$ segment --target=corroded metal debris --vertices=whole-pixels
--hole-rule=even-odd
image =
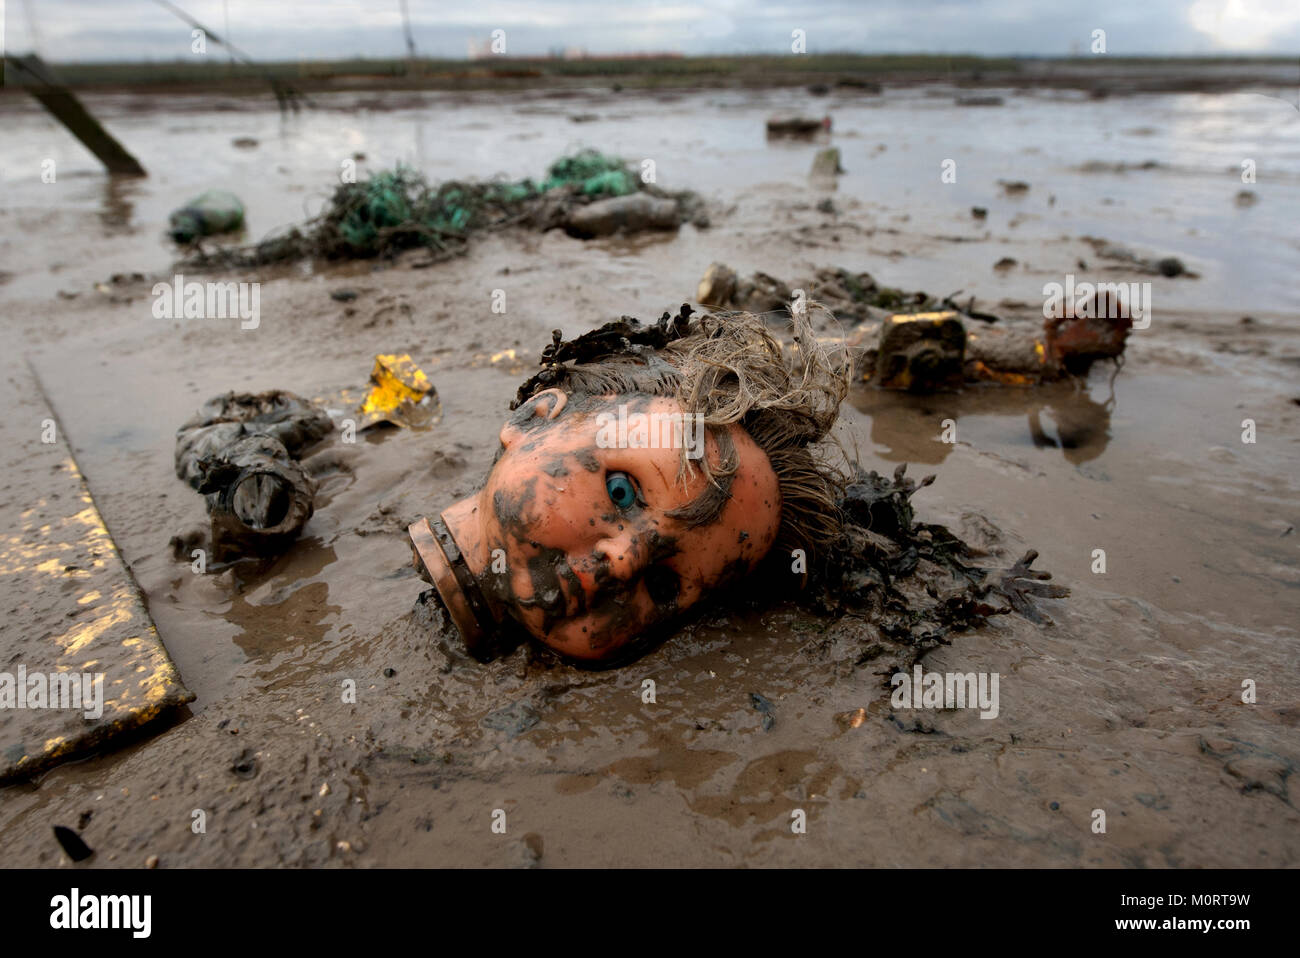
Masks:
[[[178,430],[175,458],[176,475],[205,496],[210,517],[214,558],[221,561],[248,555],[268,555],[281,550],[296,537],[313,513],[316,484],[296,460],[299,454],[333,429],[333,422],[323,409],[287,391],[273,391],[260,394],[228,393],[214,398]]]

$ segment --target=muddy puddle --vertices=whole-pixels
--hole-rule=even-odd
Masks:
[[[517,100],[425,94],[403,103],[340,101],[283,123],[272,110],[105,96],[93,104],[152,172],[148,181],[113,187],[25,105],[3,104],[25,135],[6,140],[7,170],[56,154],[59,183],[7,179],[3,209],[5,364],[30,361],[57,412],[79,466],[195,702],[172,728],[118,752],[63,766],[0,797],[6,865],[60,864],[50,825],[77,825],[101,865],[299,864],[408,865],[744,864],[1230,866],[1295,864],[1300,854],[1292,773],[1300,759],[1297,613],[1300,609],[1300,296],[1296,290],[1300,125],[1267,96],[1162,95],[1092,101],[1066,92],[1006,93],[1007,107],[973,111],[917,88],[866,98],[749,91]],[[1051,626],[1003,616],[925,657],[925,669],[1000,674],[998,717],[967,710],[895,709],[881,663],[858,662],[870,622],[821,619],[789,605],[711,610],[636,664],[603,673],[570,668],[525,648],[484,667],[447,645],[410,564],[406,524],[471,492],[490,465],[507,405],[556,326],[571,335],[624,313],[650,318],[689,299],[710,261],[792,277],[828,265],[868,271],[890,285],[942,295],[961,289],[1016,320],[1038,313],[1044,283],[1098,262],[1086,235],[1185,260],[1201,278],[1131,277],[1152,282],[1152,326],[1134,334],[1123,370],[1098,366],[1086,383],[913,397],[858,388],[846,404],[839,436],[871,468],[939,477],[914,500],[920,519],[957,528],[1008,564],[1030,547],[1073,595],[1050,604]],[[350,264],[234,276],[262,280],[260,327],[241,331],[237,320],[163,321],[151,315],[151,282],[171,277],[162,229],[170,209],[208,185],[239,188],[254,238],[297,219],[355,152],[373,169],[405,159],[432,176],[535,175],[558,153],[581,144],[656,162],[661,184],[698,190],[714,205],[711,229],[599,242],[510,231],[482,239],[464,259],[423,269]],[[322,487],[303,537],[284,555],[197,575],[171,552],[170,538],[204,521],[203,501],[173,475],[174,430],[213,394],[277,388],[316,397],[363,385],[379,352],[409,352],[436,386],[444,414],[431,429],[366,431],[350,446],[334,433],[303,459]],[[829,111],[846,172],[832,194],[806,182],[815,144],[767,144],[761,118],[789,106]],[[1242,141],[1262,169],[1255,207],[1237,206]],[[92,285],[131,270],[147,275],[106,295]],[[1080,168],[1092,161],[1162,165],[1110,173]],[[38,485],[44,466],[35,461],[5,483]],[[1031,182],[1024,197],[1003,197],[997,179]],[[957,183],[939,183],[941,161],[957,159]],[[229,146],[241,134],[260,140],[254,151]],[[1257,442],[1242,443],[1243,419],[1254,420]],[[807,833],[791,832],[793,811],[805,812]]]

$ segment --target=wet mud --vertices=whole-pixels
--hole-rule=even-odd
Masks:
[[[872,161],[885,181],[930,152],[952,103],[916,112],[915,132],[879,153],[878,105],[831,109],[846,168],[829,214],[804,176],[816,144],[766,146],[761,120],[786,96],[728,93],[663,104],[645,94],[641,114],[719,116],[723,128],[757,130],[730,166],[682,137],[674,179],[720,204],[710,229],[591,241],[519,229],[495,231],[450,264],[349,265],[229,275],[261,281],[262,324],[155,319],[150,285],[172,275],[162,233],[182,171],[101,199],[88,176],[67,180],[91,212],[38,193],[10,200],[2,214],[11,279],[0,287],[9,363],[30,358],[112,536],[193,701],[168,729],[7,788],[0,796],[4,864],[70,867],[234,865],[795,865],[1294,866],[1300,858],[1296,802],[1300,505],[1300,308],[1274,272],[1300,255],[1293,244],[1222,250],[1187,233],[1206,218],[1295,209],[1300,183],[1284,183],[1243,213],[1226,182],[1223,213],[1198,191],[1222,158],[1205,159],[1202,176],[1156,170],[1085,174],[1132,212],[1143,209],[1128,178],[1174,176],[1197,201],[1103,230],[1087,223],[1094,202],[1055,156],[1024,152],[1014,175],[1034,184],[1023,197],[999,197],[993,165],[937,211],[933,186],[887,196],[852,181]],[[658,316],[690,299],[709,262],[802,276],[831,261],[912,289],[962,289],[1010,320],[1041,322],[1041,285],[1095,254],[1084,236],[1104,234],[1151,255],[1179,253],[1201,277],[1149,275],[1158,305],[1150,328],[1130,335],[1124,368],[1028,390],[976,387],[928,396],[855,388],[838,434],[868,470],[939,476],[908,499],[916,522],[942,524],[982,553],[980,567],[1009,571],[1031,548],[1071,596],[1042,603],[1051,622],[1008,613],[924,645],[925,670],[1000,674],[1000,712],[893,707],[888,674],[916,659],[879,616],[759,602],[753,593],[696,614],[637,662],[604,672],[576,668],[527,642],[483,665],[446,640],[448,622],[411,566],[406,526],[472,492],[492,463],[511,403],[558,324],[567,338],[624,314]],[[172,555],[171,536],[206,519],[203,501],[174,477],[176,423],[214,394],[279,389],[322,399],[363,381],[377,353],[408,352],[436,385],[443,416],[428,428],[367,430],[347,445],[336,429],[301,457],[318,488],[314,513],[288,550],[198,575]],[[1111,129],[1177,129],[1193,109],[1179,96],[1152,96],[1139,110],[1091,100],[1047,107]],[[7,508],[18,509],[54,463],[35,454],[6,468]],[[581,128],[593,141],[639,155],[632,122],[609,117]],[[520,114],[527,149],[553,152],[547,118]],[[95,855],[74,866],[52,826],[73,827]],[[1029,100],[1009,93],[1006,107],[963,111],[988,123]],[[6,416],[0,432],[8,441],[40,424]],[[490,309],[495,288],[509,293],[506,313]],[[793,810],[807,813],[807,834],[791,832]],[[288,158],[304,183],[321,171]],[[6,577],[6,609],[25,602]],[[1007,253],[1020,264],[1007,272],[989,268]],[[1258,441],[1242,443],[1243,419],[1253,421]],[[491,831],[496,809],[506,813],[506,834]],[[972,221],[971,202],[990,208],[987,221]],[[141,111],[135,131],[162,121]],[[613,112],[597,94],[589,110]]]

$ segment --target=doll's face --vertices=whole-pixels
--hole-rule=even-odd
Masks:
[[[545,390],[518,409],[500,431],[502,450],[476,500],[474,524],[484,568],[476,571],[487,599],[548,645],[576,659],[604,659],[632,639],[752,569],[770,549],[778,531],[781,506],[778,482],[767,457],[742,428],[734,426],[695,432],[676,400],[642,395],[570,398],[558,390]],[[706,454],[713,469],[735,462],[735,473],[718,488],[705,478],[697,460]],[[696,455],[695,469],[682,473],[682,442]],[[622,411],[628,425],[621,433],[617,425]]]

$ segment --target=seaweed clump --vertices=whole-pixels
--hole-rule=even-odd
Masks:
[[[1008,570],[987,569],[976,561],[989,555],[941,525],[916,521],[910,497],[934,481],[933,475],[916,482],[906,476],[906,465],[900,465],[890,478],[857,466],[838,503],[842,515],[841,538],[811,572],[805,595],[818,614],[855,614],[871,620],[886,640],[908,647],[912,659],[934,647],[948,644],[950,635],[979,627],[990,617],[1014,612],[1039,625],[1052,622],[1035,600],[1066,597],[1070,589],[1048,582],[1052,574],[1030,568],[1039,553],[1031,549]]]

